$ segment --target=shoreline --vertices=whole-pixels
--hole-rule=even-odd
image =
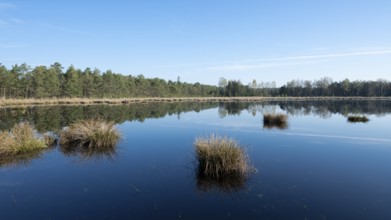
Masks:
[[[0,99],[0,107],[30,106],[43,105],[41,106],[50,105],[83,105],[106,104],[122,104],[145,103],[151,103],[166,102],[170,103],[179,102],[256,102],[279,101],[391,101],[391,97],[351,97],[318,96],[314,97],[157,97],[135,98],[63,98],[41,99]]]

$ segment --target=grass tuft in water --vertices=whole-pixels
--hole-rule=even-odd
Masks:
[[[222,137],[216,136],[212,134],[209,138],[197,138],[194,143],[196,156],[198,163],[197,175],[209,178],[219,178],[222,176],[241,177],[245,177],[249,175],[253,169],[249,164],[249,160],[245,150],[238,142],[233,139],[226,137]]]
[[[352,122],[354,123],[359,122],[363,122],[365,123],[369,121],[369,119],[365,116],[357,116],[353,115],[355,116],[348,116],[348,122]]]
[[[61,131],[60,136],[60,145],[63,147],[81,147],[86,148],[92,150],[96,150],[114,147],[120,139],[120,135],[119,131],[115,128],[114,122],[107,122],[103,120],[99,119],[91,119],[89,120],[83,120],[72,124]]]
[[[29,153],[36,150],[43,149],[48,147],[44,140],[38,137],[35,129],[32,125],[26,122],[22,122],[15,125],[10,131],[0,132],[0,156],[12,156],[16,155]]]
[[[268,129],[275,127],[280,129],[284,129],[287,128],[287,122],[288,116],[284,114],[264,114],[263,118],[263,122],[264,128],[270,128]]]

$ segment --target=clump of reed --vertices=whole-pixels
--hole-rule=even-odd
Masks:
[[[270,129],[275,127],[280,129],[284,129],[287,128],[287,122],[288,116],[284,114],[264,114],[263,119],[263,124],[264,128],[268,128]]]
[[[63,147],[81,147],[89,149],[97,150],[101,149],[110,148],[116,145],[120,138],[120,133],[116,128],[114,122],[107,122],[101,119],[90,119],[88,120],[83,120],[72,124],[61,131],[60,136],[60,145]]]
[[[248,156],[245,149],[235,140],[227,137],[220,137],[212,134],[207,138],[197,138],[194,143],[195,147],[196,158],[198,162],[197,175],[208,179],[212,179],[217,180],[221,177],[246,178],[250,173],[254,169],[250,166]]]
[[[11,156],[28,153],[34,151],[41,149],[47,148],[48,146],[42,138],[38,137],[35,129],[32,125],[27,122],[22,122],[15,125],[10,131],[6,131],[0,132],[0,156]]]
[[[369,121],[369,118],[365,117],[367,116],[363,116],[351,115],[353,116],[348,116],[347,120],[349,121],[347,122],[352,122],[354,123],[359,122],[363,122],[365,123]]]

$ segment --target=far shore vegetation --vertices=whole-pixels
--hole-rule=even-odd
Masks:
[[[354,123],[358,122],[363,122],[365,123],[369,121],[369,118],[365,116],[352,115],[347,117],[349,123],[350,122]]]
[[[174,99],[180,97],[371,97],[391,97],[391,82],[384,79],[379,79],[375,81],[351,81],[347,79],[340,81],[334,81],[327,76],[317,80],[294,80],[287,82],[284,86],[277,87],[275,82],[258,82],[254,79],[250,82],[242,82],[238,80],[228,80],[222,77],[216,81],[216,85],[207,85],[199,83],[192,83],[182,82],[179,76],[176,80],[167,80],[156,78],[146,78],[142,75],[125,75],[108,70],[102,72],[98,69],[87,68],[83,70],[72,66],[65,68],[57,62],[49,66],[40,66],[32,67],[26,64],[13,65],[10,69],[0,63],[0,102],[13,102],[9,100],[29,100],[26,102],[38,102],[30,100],[72,100],[76,98],[85,100],[94,99],[131,99],[151,97],[158,100],[165,98]]]
[[[0,98],[0,107],[26,106],[45,105],[82,105],[105,104],[121,104],[144,103],[151,103],[164,102],[168,103],[181,102],[256,102],[279,101],[362,101],[391,101],[391,97],[335,97],[330,96],[324,97],[325,96],[307,97],[274,97],[252,96],[246,97],[155,97],[133,98],[47,98],[37,99],[33,98],[25,99],[6,99]]]

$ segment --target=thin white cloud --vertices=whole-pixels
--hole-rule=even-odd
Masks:
[[[258,69],[292,65],[309,64],[323,62],[320,60],[342,57],[363,56],[382,55],[391,54],[391,49],[371,48],[374,50],[364,50],[356,51],[359,49],[351,49],[355,52],[341,53],[320,54],[314,55],[293,56],[285,57],[265,58],[261,59],[250,59],[235,61],[225,61],[202,63],[187,63],[183,64],[163,65],[159,68],[188,67],[195,67],[198,69],[195,71],[216,70],[235,70],[237,71],[242,69],[244,71],[251,69]],[[324,49],[327,50],[327,48],[317,48],[319,52]],[[278,65],[277,62],[281,62]]]
[[[321,54],[317,55],[292,56],[286,57],[269,58],[261,59],[250,59],[229,63],[222,65],[216,65],[205,68],[205,70],[226,71],[245,71],[266,68],[294,65],[312,64],[313,63],[321,62],[321,60],[335,58],[343,57],[364,56],[380,55],[391,54],[391,50],[376,50],[374,51],[364,51],[344,53]]]
[[[250,60],[252,59],[241,61],[244,62],[256,62],[277,61],[298,60],[323,59],[326,58],[349,57],[356,56],[372,55],[391,54],[391,50],[377,50],[375,51],[362,51],[358,52],[342,53],[322,54],[316,55],[293,56],[287,57],[274,58],[260,59],[256,59]]]
[[[358,47],[353,49],[352,51],[356,52],[365,51],[378,51],[387,50],[383,47],[375,46],[368,46],[364,47]]]
[[[271,68],[275,67],[288,66],[301,65],[305,65],[317,63],[321,62],[320,60],[316,61],[314,60],[310,60],[312,61],[305,61],[285,62],[269,62],[259,63],[249,64],[241,63],[231,64],[216,66],[207,67],[206,69],[200,69],[202,70],[225,71],[229,72],[232,71],[240,72],[241,71],[249,71],[259,69]]]

